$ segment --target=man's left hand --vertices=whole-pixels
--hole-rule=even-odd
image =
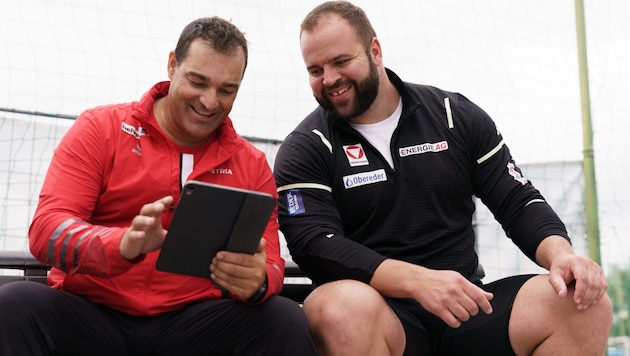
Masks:
[[[254,255],[224,251],[221,251],[214,257],[210,266],[211,277],[214,283],[224,288],[242,300],[246,300],[256,293],[262,286],[266,279],[266,266],[265,239],[261,238],[260,242]]]

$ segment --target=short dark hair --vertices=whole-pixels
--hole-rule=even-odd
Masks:
[[[175,51],[175,58],[179,64],[186,58],[190,45],[195,39],[199,38],[205,41],[213,47],[213,49],[220,53],[229,55],[234,54],[238,47],[243,49],[245,60],[245,67],[247,67],[248,57],[248,43],[243,32],[240,31],[235,25],[228,21],[216,16],[200,18],[191,22],[183,29],[176,46]]]
[[[368,49],[373,38],[376,37],[376,33],[371,24],[365,12],[359,7],[347,1],[327,1],[317,6],[307,14],[300,27],[300,33],[312,31],[324,15],[330,13],[336,14],[346,20],[355,31],[358,38],[362,43],[364,48]]]

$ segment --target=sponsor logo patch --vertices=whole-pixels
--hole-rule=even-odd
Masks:
[[[143,127],[139,127],[136,129],[135,127],[124,122],[122,122],[121,127],[122,131],[123,131],[133,136],[137,139],[142,136],[146,136],[147,134],[144,128]]]
[[[429,152],[438,152],[443,151],[448,149],[448,141],[442,141],[435,143],[426,143],[407,147],[399,148],[399,153],[400,157],[404,157],[412,155],[421,154]]]
[[[362,144],[356,144],[350,145],[343,146],[344,151],[351,167],[360,166],[369,165],[369,162],[361,145]]]
[[[295,189],[287,190],[286,195],[285,194],[287,205],[287,209],[289,216],[292,216],[305,213],[305,209],[302,196],[299,190]]]
[[[528,180],[521,175],[515,168],[514,164],[510,162],[507,165],[508,172],[512,177],[513,175],[514,179],[524,185],[528,183]]]
[[[387,181],[387,177],[384,169],[380,169],[374,171],[366,172],[345,176],[343,178],[344,187],[347,189],[353,188],[365,185],[372,184],[380,182]]]

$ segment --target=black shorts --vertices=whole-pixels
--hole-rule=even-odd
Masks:
[[[427,311],[417,302],[411,299],[386,298],[387,302],[399,317],[404,327],[407,340],[405,355],[515,355],[509,340],[508,325],[513,303],[517,293],[523,284],[534,275],[520,275],[502,279],[480,286],[485,290],[494,294],[491,304],[494,311],[489,315],[482,312],[465,322],[458,328],[451,328],[436,316]]]

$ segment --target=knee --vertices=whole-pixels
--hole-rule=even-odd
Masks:
[[[605,294],[595,303],[582,310],[578,309],[573,295],[574,291],[572,289],[570,294],[559,300],[560,305],[551,305],[552,309],[557,311],[558,315],[561,320],[567,320],[568,317],[573,321],[569,324],[576,326],[580,325],[594,333],[598,333],[605,337],[609,334],[612,323],[612,303],[609,297]]]
[[[612,303],[609,297],[605,294],[596,302],[585,309],[578,309],[573,297],[573,292],[565,298],[561,299],[562,306],[557,309],[558,313],[557,316],[560,321],[564,321],[564,324],[568,330],[572,330],[575,336],[587,343],[601,344],[607,341],[612,325]]]
[[[567,326],[572,331],[576,344],[581,346],[585,354],[598,354],[605,348],[612,328],[613,315],[612,308],[612,303],[609,296],[605,295],[594,304],[591,304],[588,308],[581,310],[577,310],[573,313],[573,317]],[[576,309],[575,304],[572,308]]]
[[[604,296],[594,304],[590,306],[587,310],[591,308],[590,313],[594,328],[594,330],[600,330],[603,335],[608,336],[612,327],[613,315],[613,309],[612,302],[608,295],[604,294]]]
[[[287,355],[310,355],[315,354],[315,348],[308,327],[306,317],[299,304],[292,300],[281,296],[273,296],[260,305],[255,307],[262,310],[260,321],[264,326],[259,328],[257,350],[254,354],[267,354],[274,355],[278,354]]]
[[[39,283],[23,281],[16,281],[14,282],[6,283],[0,287],[0,304],[3,307],[13,305],[14,303],[23,304],[36,300],[40,295],[40,287],[50,288]]]
[[[582,319],[585,325],[589,325],[592,330],[599,330],[603,333],[608,334],[610,326],[612,325],[612,303],[607,294],[605,294],[593,304],[589,305],[585,310],[576,310],[576,304],[573,299],[574,290],[571,290],[571,294],[565,298],[565,303],[569,305],[567,307],[574,311],[573,313],[577,319]]]
[[[270,298],[261,305],[265,310],[265,314],[264,318],[266,326],[269,330],[274,329],[278,329],[280,333],[287,335],[305,332],[308,328],[305,314],[299,304],[290,299],[279,296],[275,296]],[[283,317],[278,318],[279,315]]]
[[[14,316],[27,309],[23,306],[28,305],[30,310],[39,303],[36,302],[41,299],[41,288],[45,288],[48,289],[49,287],[39,283],[20,281],[6,283],[0,287],[0,313],[3,317],[3,321],[6,322],[8,318]]]
[[[379,293],[368,285],[362,282],[346,280],[327,283],[317,288],[308,296],[304,302],[303,308],[311,327],[321,327],[332,328],[350,323],[359,323],[370,322],[376,319],[374,313],[383,307],[383,298]]]

